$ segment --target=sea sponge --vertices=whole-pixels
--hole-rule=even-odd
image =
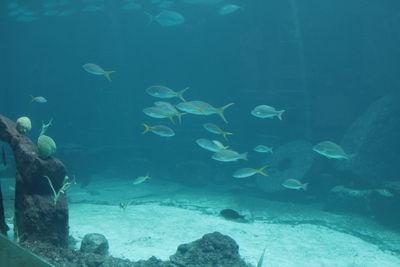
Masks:
[[[50,137],[45,135],[40,135],[37,142],[38,149],[38,153],[40,158],[45,159],[53,155],[56,151],[56,144],[54,140]]]
[[[27,117],[24,116],[17,119],[16,123],[16,127],[17,131],[21,134],[25,134],[30,131],[32,127],[31,120]]]

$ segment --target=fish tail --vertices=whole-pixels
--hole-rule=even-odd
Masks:
[[[308,183],[304,183],[302,186],[302,189],[306,191],[308,187]]]
[[[31,101],[30,99],[30,103],[34,102],[35,101],[35,97],[32,95],[30,95]]]
[[[222,133],[221,133],[226,141],[228,141],[227,135],[228,136],[229,135],[233,135],[233,133],[222,131]]]
[[[104,75],[106,79],[110,82],[112,81],[110,77],[111,74],[117,71],[104,71]]]
[[[241,154],[241,159],[246,160],[248,160],[248,152],[244,152],[246,153]]]
[[[278,111],[277,118],[278,116],[279,120],[282,120],[282,114],[286,111],[284,110],[280,110],[282,111]]]
[[[180,91],[176,92],[178,98],[180,98],[183,102],[187,102],[186,101],[183,96],[183,93],[189,89],[191,87],[187,87],[185,88]]]
[[[267,165],[264,166],[256,170],[256,172],[260,174],[260,175],[267,176],[269,175],[263,171],[266,167],[267,169]]]
[[[184,112],[179,112],[175,115],[178,117],[179,124],[183,123],[182,122],[182,116],[188,114]]]
[[[174,115],[169,115],[167,116],[172,123],[173,124],[175,125],[175,122],[173,118]]]
[[[222,107],[218,108],[217,109],[219,115],[225,123],[229,123],[228,122],[225,117],[224,112],[227,108],[233,105],[235,103],[230,103]]]
[[[142,124],[145,128],[144,131],[141,133],[144,134],[152,130],[153,127],[150,126],[144,123]]]

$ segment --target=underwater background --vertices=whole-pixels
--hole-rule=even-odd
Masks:
[[[66,166],[69,174],[75,175],[78,183],[75,190],[82,190],[102,181],[95,191],[104,202],[110,199],[102,191],[124,179],[133,189],[132,180],[147,173],[151,176],[147,184],[167,181],[198,189],[205,194],[214,187],[230,189],[237,197],[248,195],[285,203],[317,203],[330,212],[348,212],[369,218],[397,232],[399,228],[400,178],[397,168],[400,131],[399,105],[400,17],[400,2],[392,0],[377,1],[277,0],[152,0],[108,1],[96,0],[12,1],[0,2],[0,73],[2,82],[0,100],[1,114],[15,120],[24,115],[32,120],[33,130],[27,135],[36,141],[42,123],[54,119],[48,133],[57,143],[56,155]],[[176,104],[182,102],[179,98],[161,99],[149,95],[145,90],[153,85],[163,85],[177,91],[190,87],[184,94],[186,101],[201,100],[217,107],[235,103],[224,111],[228,124],[217,115],[208,116],[184,115],[181,124],[149,117],[142,110],[160,100]],[[211,153],[198,146],[195,141],[200,138],[216,139],[238,152],[248,152],[248,161],[222,162],[211,159]],[[313,145],[326,140],[339,144],[355,160],[347,164],[345,160],[329,159],[311,150]],[[270,189],[268,181],[283,173],[286,177],[308,183],[308,190],[293,190],[282,187]],[[252,108],[264,104],[284,111],[282,118],[257,118],[251,114]],[[174,130],[175,136],[165,137],[143,132],[143,123],[166,125]],[[258,168],[269,165],[265,170],[269,177],[258,175],[244,179],[232,178],[234,171],[244,167]],[[110,81],[87,72],[81,66],[93,62],[106,70],[114,70]],[[208,122],[214,123],[232,134],[227,140],[205,130],[201,125]],[[158,15],[164,10],[178,12],[185,20],[166,25],[176,17],[164,20]],[[273,147],[274,153],[256,153],[252,148],[261,144]],[[370,198],[367,192],[375,192],[368,201],[353,200],[351,194],[361,194],[363,199]],[[47,103],[31,102],[30,95],[46,97]],[[228,5],[236,6],[227,15],[220,10]],[[394,247],[389,250],[399,259],[400,249]],[[1,176],[12,176],[15,169],[9,168]],[[115,204],[127,200],[114,195]],[[303,155],[303,148],[309,144],[311,148]],[[344,194],[331,196],[339,191]]]

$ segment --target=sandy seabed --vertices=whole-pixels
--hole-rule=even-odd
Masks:
[[[384,251],[377,245],[363,240],[356,236],[320,225],[303,223],[299,224],[281,224],[255,219],[247,223],[226,220],[216,213],[186,208],[181,205],[176,206],[154,199],[146,201],[143,197],[141,203],[134,203],[125,210],[121,209],[118,204],[100,203],[84,203],[78,199],[84,199],[86,193],[82,190],[76,190],[70,193],[71,199],[76,199],[70,205],[70,234],[79,242],[85,234],[94,232],[104,234],[109,241],[111,255],[136,261],[154,256],[165,261],[176,252],[176,248],[181,244],[191,242],[200,238],[207,233],[217,231],[230,236],[238,243],[240,255],[249,263],[256,265],[262,251],[266,246],[265,266],[291,267],[298,266],[334,266],[353,267],[400,266],[400,257],[389,251]],[[186,202],[198,202],[204,205],[215,202],[216,195],[204,196],[191,196],[189,190],[178,189],[182,194],[177,193],[173,186],[162,185],[163,192],[170,196],[178,196],[181,200],[186,197]],[[125,193],[114,181],[112,186],[106,187],[109,193],[119,191],[119,197]],[[144,192],[157,193],[156,186],[147,185],[142,187]],[[220,194],[217,198],[223,202],[224,196]],[[104,200],[104,195],[93,197]],[[106,188],[104,184],[97,188]],[[135,191],[131,195],[137,194],[139,190]],[[111,202],[117,201],[111,197]]]

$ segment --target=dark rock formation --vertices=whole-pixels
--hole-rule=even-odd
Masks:
[[[62,247],[55,247],[48,243],[26,241],[20,244],[48,261],[58,267],[86,267],[90,266],[113,267],[117,266],[122,267],[215,267],[250,267],[240,257],[238,253],[238,246],[234,240],[228,236],[216,232],[205,235],[200,239],[191,243],[180,245],[176,253],[170,257],[170,261],[165,261],[152,257],[147,260],[142,260],[135,262],[128,260],[115,258],[110,256],[84,252]]]
[[[1,186],[1,182],[0,185],[0,234],[6,235],[8,230],[8,227],[5,221],[5,217],[3,203],[2,193]]]
[[[307,172],[311,167],[314,161],[315,153],[312,149],[312,144],[300,140],[288,143],[276,149],[272,155],[269,155],[265,162],[265,165],[269,165],[265,172],[269,175],[268,177],[258,176],[257,179],[257,185],[265,192],[277,192],[287,190],[281,185],[285,180],[294,178],[300,180],[304,177]]]
[[[107,240],[104,235],[96,233],[92,233],[90,234],[86,234],[83,239],[81,244],[80,251],[82,252],[89,253],[93,253],[101,255],[107,255],[108,253],[109,245]]]
[[[400,93],[385,96],[374,103],[357,119],[349,129],[342,140],[341,145],[347,153],[354,154],[353,160],[338,162],[339,169],[350,171],[353,175],[352,180],[355,186],[362,188],[380,188],[384,180],[389,181],[400,180],[398,168],[398,163],[400,147]]]
[[[54,196],[48,182],[43,176],[50,177],[56,191],[61,187],[66,175],[66,170],[63,164],[57,159],[53,157],[43,160],[38,157],[36,145],[28,138],[17,131],[15,123],[0,114],[0,140],[8,143],[13,151],[16,164],[15,209],[15,231],[20,241],[29,240],[47,242],[59,246],[66,246],[68,242],[68,208],[66,198],[63,193],[55,205],[54,203]]]
[[[228,236],[215,232],[203,236],[202,238],[191,243],[179,245],[176,254],[170,257],[170,260],[173,265],[179,267],[244,267],[248,266],[240,257],[238,251],[239,247],[233,239]]]

